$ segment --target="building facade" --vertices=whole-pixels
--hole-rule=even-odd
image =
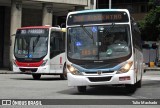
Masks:
[[[95,0],[0,0],[0,68],[9,68],[12,64],[13,47],[16,30],[18,28],[26,26],[32,26],[49,25],[53,26],[55,25],[59,25],[65,23],[65,19],[68,13],[68,12],[76,10],[91,9],[95,8],[94,4]]]
[[[121,9],[128,9],[133,17],[134,17],[135,20],[138,21],[144,18],[144,17],[149,10],[149,8],[148,4],[149,0],[111,0],[111,7],[112,9],[116,9],[120,8]],[[109,0],[97,0],[97,8],[101,9],[108,8],[109,8]]]

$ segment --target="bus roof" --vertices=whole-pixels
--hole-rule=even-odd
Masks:
[[[104,12],[109,11],[107,12],[118,11],[124,11],[128,13],[130,12],[126,9],[96,9],[94,10],[87,10],[77,11],[69,12],[69,14],[73,14],[84,13],[97,12]]]
[[[17,29],[30,29],[41,28],[39,29],[45,28],[49,28],[47,29],[51,28],[55,29],[54,28],[56,29],[60,27],[58,27],[46,26],[30,26],[26,27],[22,27]]]
[[[52,26],[30,26],[26,27],[22,27],[17,29],[28,29],[41,28],[50,28]]]

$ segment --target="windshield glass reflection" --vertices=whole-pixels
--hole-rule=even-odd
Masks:
[[[130,54],[131,51],[130,46],[130,41],[129,26],[127,25],[105,25],[101,26],[88,26],[84,27],[84,26],[77,27],[73,27],[68,29],[68,52],[67,50],[68,55],[71,59],[88,60],[106,60],[124,57]]]
[[[17,31],[16,37],[15,40],[15,48],[14,53],[15,51],[15,56],[19,58],[40,58],[46,55],[47,54],[48,46],[48,30],[46,29],[43,30],[43,33],[42,31],[33,32],[29,33],[29,32],[27,29],[25,33],[22,32],[22,30]]]

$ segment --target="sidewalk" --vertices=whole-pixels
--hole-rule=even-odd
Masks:
[[[10,69],[0,69],[0,74],[16,74],[14,72],[9,70]]]
[[[144,75],[156,75],[160,76],[160,67],[146,67],[144,73]]]

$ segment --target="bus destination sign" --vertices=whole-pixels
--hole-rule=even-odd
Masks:
[[[16,34],[27,35],[32,35],[30,34],[35,35],[43,35],[47,33],[48,29],[34,28],[35,29],[31,28],[33,29],[18,29]]]
[[[71,15],[68,17],[68,21],[67,24],[70,25],[79,25],[88,24],[92,24],[107,23],[113,23],[128,22],[129,20],[128,16],[126,12],[103,12],[99,13],[90,13],[86,14],[88,13],[82,14],[75,14]]]

